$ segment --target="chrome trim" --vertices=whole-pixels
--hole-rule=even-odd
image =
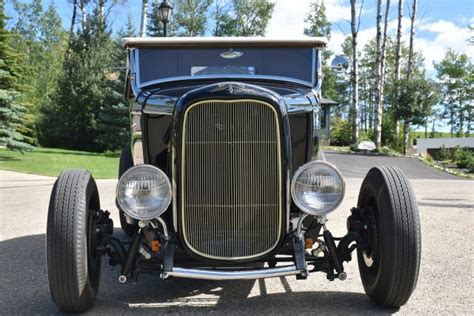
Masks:
[[[142,138],[143,140],[142,132],[141,119],[141,115],[142,115],[140,111],[131,111],[131,139],[130,141],[133,160],[134,165],[144,164],[144,158],[143,145]]]
[[[231,100],[211,99],[197,102],[188,107],[184,112],[182,137],[181,144],[181,151],[182,157],[180,162],[181,170],[180,197],[181,225],[184,242],[189,249],[200,256],[207,258],[221,260],[236,260],[256,258],[264,255],[275,249],[275,248],[281,240],[281,229],[283,217],[282,193],[283,185],[281,180],[283,171],[281,155],[282,155],[280,128],[279,116],[276,110],[270,103],[254,99],[235,99]],[[190,110],[194,107],[202,104],[211,103],[226,103],[230,104],[235,103],[243,103],[241,102],[258,103],[267,107],[273,112],[274,118],[276,136],[277,152],[278,159],[277,163],[278,181],[278,189],[277,193],[278,197],[278,234],[273,245],[264,251],[262,252],[250,255],[234,257],[220,256],[213,255],[201,252],[191,245],[186,235],[185,210],[185,198],[186,194],[185,185],[185,175],[184,170],[186,170],[185,162],[186,156],[186,143],[185,141],[187,124],[187,117]],[[287,208],[289,211],[289,205],[290,201],[289,190],[287,190]],[[289,184],[290,178],[288,173],[287,178],[287,187]],[[289,222],[287,222],[286,226],[288,231]]]
[[[309,216],[309,214],[307,213],[305,213],[298,219],[296,232],[296,236],[300,239],[304,238],[303,237],[302,231],[303,223],[307,216]]]
[[[346,190],[344,178],[342,174],[338,168],[334,165],[326,161],[318,160],[313,160],[306,163],[299,167],[295,172],[291,181],[291,196],[298,209],[308,214],[313,216],[322,217],[328,214],[337,209],[342,202],[345,196],[345,192]],[[338,203],[331,209],[323,213],[318,214],[310,213],[305,209],[301,207],[294,197],[296,194],[294,191],[295,183],[297,178],[307,167],[312,164],[323,164],[327,165],[333,169],[337,173],[341,180],[342,186],[342,192],[341,197]]]
[[[173,271],[167,272],[164,278],[170,276],[180,278],[185,278],[209,280],[248,280],[279,277],[283,276],[296,275],[302,273],[305,269],[298,270],[294,264],[290,266],[260,269],[255,270],[239,271],[208,270],[173,267]]]
[[[312,76],[311,74],[312,82],[312,87],[315,87],[317,81],[316,80],[316,74],[317,76],[316,67],[316,50],[317,52],[316,48],[313,48],[312,51]]]
[[[152,165],[146,164],[136,165],[132,167],[126,171],[124,173],[120,178],[117,183],[115,192],[117,199],[116,199],[119,207],[125,214],[132,218],[143,221],[148,221],[154,218],[158,217],[166,211],[171,203],[172,197],[165,203],[163,209],[159,211],[151,217],[133,216],[134,214],[130,214],[128,209],[122,204],[119,198],[119,191],[121,183],[125,176],[136,171],[138,169],[149,169],[148,173],[157,172],[163,178],[165,183],[168,188],[169,193],[172,194],[172,189],[170,181],[166,173],[157,167]]]
[[[165,240],[169,240],[169,235],[167,226],[164,220],[160,217],[156,217],[155,219],[159,222],[163,229],[163,234],[165,238]],[[154,228],[156,229],[157,227],[155,223],[151,221],[150,220],[150,225]]]

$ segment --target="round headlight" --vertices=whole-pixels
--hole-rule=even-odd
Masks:
[[[171,185],[169,180],[165,173],[156,167],[149,165],[137,165],[126,171],[119,180],[117,187],[117,200],[120,207],[126,214],[135,219],[143,220],[147,220],[155,218],[162,214],[167,208],[171,201]]]
[[[309,214],[319,216],[324,215],[332,211],[340,204],[343,199],[345,190],[345,186],[343,178],[337,168],[326,162],[322,161],[312,161],[298,168],[293,177],[291,185],[291,192],[293,200],[298,207],[303,211]]]

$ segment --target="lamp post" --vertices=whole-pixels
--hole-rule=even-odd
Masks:
[[[171,14],[173,8],[168,1],[169,0],[163,0],[159,7],[159,9],[161,17],[161,21],[163,24],[163,36],[166,37],[167,35],[167,25],[169,21],[169,18]]]

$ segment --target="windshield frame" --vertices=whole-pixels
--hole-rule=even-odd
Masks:
[[[176,76],[157,79],[144,82],[141,82],[140,73],[140,67],[139,48],[129,48],[129,54],[131,69],[132,79],[136,88],[140,90],[150,86],[177,81],[190,80],[190,81],[220,79],[230,80],[234,79],[243,80],[241,79],[256,80],[268,80],[289,82],[312,88],[318,87],[318,72],[319,56],[317,47],[312,47],[311,50],[312,57],[311,82],[290,77],[271,75],[260,75],[234,74],[198,75]]]

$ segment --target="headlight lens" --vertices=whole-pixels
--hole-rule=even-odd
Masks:
[[[319,216],[327,214],[336,208],[341,202],[344,196],[345,190],[345,185],[342,176],[337,168],[326,162],[320,161],[312,161],[300,167],[295,173],[292,180],[291,189],[292,198],[296,205],[303,211],[309,214]]]
[[[169,180],[165,173],[156,167],[149,165],[138,165],[131,168],[122,175],[117,185],[117,200],[120,207],[126,214],[135,219],[143,220],[147,220],[155,218],[162,214],[167,208],[171,201],[171,185]]]

